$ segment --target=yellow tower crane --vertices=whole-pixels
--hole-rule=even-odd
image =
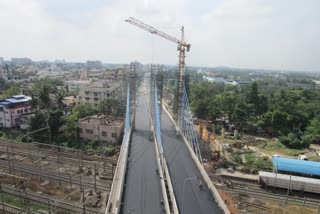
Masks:
[[[184,28],[182,25],[181,32],[181,38],[180,40],[163,32],[136,19],[132,17],[128,18],[130,19],[124,20],[127,22],[138,27],[147,31],[153,34],[155,34],[163,38],[173,42],[177,44],[178,45],[177,49],[179,52],[179,64],[178,62],[179,68],[179,77],[178,94],[178,98],[179,104],[177,109],[180,109],[180,105],[182,97],[182,88],[184,79],[185,59],[185,51],[189,52],[190,50],[191,45],[184,40]]]

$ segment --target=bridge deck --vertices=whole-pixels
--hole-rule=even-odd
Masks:
[[[162,139],[166,161],[169,169],[177,203],[181,214],[204,214],[213,213],[217,214],[221,212],[217,204],[214,200],[203,179],[195,163],[192,159],[188,149],[183,140],[181,136],[177,136],[174,125],[165,111],[162,111],[161,117],[161,121]],[[190,178],[193,177],[199,177],[202,181],[204,191],[200,191],[199,186],[198,188],[199,180],[197,179],[191,179],[186,181],[184,186],[184,182],[186,178]],[[184,190],[184,198],[183,195],[183,188]]]
[[[121,209],[121,213],[135,213],[140,214],[161,213],[160,201],[162,200],[162,192],[159,177],[156,173],[157,164],[156,159],[155,146],[153,142],[153,134],[150,128],[151,126],[149,118],[147,96],[145,95],[137,96],[138,103],[137,103],[135,119],[135,129],[133,130],[130,150],[129,155],[127,171],[126,186],[124,191],[123,208]]]

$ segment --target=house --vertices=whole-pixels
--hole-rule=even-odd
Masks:
[[[28,130],[30,126],[30,122],[33,117],[35,116],[36,112],[28,112],[30,113],[25,113],[20,115],[19,120],[19,128],[22,130]]]
[[[65,96],[62,101],[63,105],[67,107],[73,107],[76,103],[76,96]]]
[[[0,100],[0,127],[10,128],[14,128],[19,127],[20,122],[19,117],[20,119],[20,115],[31,112],[31,109],[30,102],[32,99],[31,97],[23,95],[16,95],[6,99]]]
[[[113,98],[119,95],[121,90],[120,84],[118,83],[113,83],[99,82],[92,85],[81,88],[77,97],[77,104],[90,104],[94,106],[95,107],[97,107],[102,100],[105,100],[109,98]]]
[[[80,138],[90,140],[96,140],[100,141],[114,144],[118,142],[120,140],[120,136],[122,135],[124,127],[124,122],[123,118],[117,118],[109,116],[103,115],[98,115],[91,116],[80,119],[79,122]]]

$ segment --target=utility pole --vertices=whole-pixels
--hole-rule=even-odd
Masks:
[[[95,194],[97,192],[96,187],[96,164],[94,164],[94,186]]]
[[[5,208],[5,206],[3,197],[2,186],[1,181],[0,184],[0,188],[1,200],[2,204],[3,212],[6,213]]]

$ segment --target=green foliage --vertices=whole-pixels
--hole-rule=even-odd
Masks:
[[[253,164],[253,166],[257,171],[260,170],[272,170],[273,167],[272,162],[269,158],[257,158]]]
[[[88,104],[79,104],[78,106],[77,104],[73,110],[75,112],[77,112],[79,118],[81,118],[92,115],[98,113],[98,110],[93,107],[92,105]]]
[[[32,138],[31,138],[27,135],[22,135],[20,138],[21,142],[26,143],[31,143],[32,142]]]
[[[20,94],[20,88],[16,86],[11,86],[11,87],[7,89],[4,91],[3,90],[2,97],[4,99],[9,98],[9,97]]]
[[[64,123],[64,121],[62,117],[63,116],[63,112],[59,110],[53,110],[55,111],[50,111],[49,114],[48,125],[49,125],[52,137],[55,137],[58,133],[59,129]]]
[[[30,123],[30,131],[38,130],[38,129],[46,127],[47,123],[46,125],[47,116],[43,113],[41,112],[37,112],[39,113],[36,113],[34,117],[31,118]]]
[[[235,162],[239,164],[242,164],[243,162],[240,154],[239,153],[235,153],[233,156]]]
[[[103,114],[109,115],[111,114],[115,116],[123,116],[124,114],[123,109],[124,103],[122,102],[118,99],[113,98],[109,98],[109,99],[104,100],[100,102],[99,108],[99,112]]]
[[[269,134],[270,136],[279,137],[282,143],[290,148],[302,148],[306,147],[311,143],[320,143],[320,91],[309,89],[292,89],[281,86],[286,86],[286,82],[281,80],[275,83],[278,87],[261,87],[262,82],[255,82],[250,85],[239,88],[228,85],[223,85],[216,83],[211,83],[204,81],[191,86],[191,106],[194,113],[198,118],[204,119],[215,120],[219,118],[227,117],[230,123],[235,125],[236,129],[241,130],[245,129],[250,131]],[[275,84],[270,81],[268,84]],[[303,80],[299,77],[299,81]],[[267,79],[264,83],[268,82]]]
[[[52,105],[49,94],[52,93],[57,93],[58,91],[56,86],[63,86],[64,84],[62,80],[45,78],[44,79],[40,79],[36,81],[33,85],[31,92],[32,97],[35,98],[36,98],[37,102],[34,102],[33,105],[42,109],[44,108],[48,108]],[[58,105],[60,104],[62,103],[58,103]]]

